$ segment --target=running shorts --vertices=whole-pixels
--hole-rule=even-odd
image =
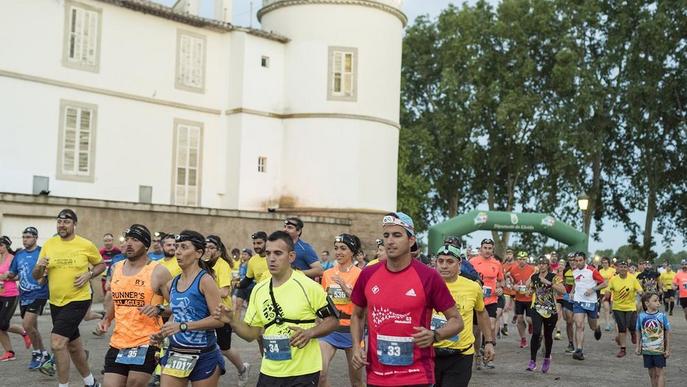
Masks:
[[[633,333],[636,329],[636,325],[637,311],[621,311],[613,310],[613,315],[618,327],[618,332],[625,333],[628,329]]]
[[[493,304],[485,305],[485,309],[486,309],[490,318],[496,318],[497,314],[497,303],[491,303]]]
[[[573,313],[576,314],[586,314],[589,319],[597,319],[598,317],[598,303],[597,306],[594,310],[587,310],[583,308],[579,302],[573,302]]]
[[[204,353],[202,349],[196,364],[188,378],[188,380],[192,382],[197,381],[204,380],[212,376],[216,368],[219,367],[221,375],[225,374],[226,371],[223,357],[218,347],[213,348],[215,349],[210,349]],[[164,367],[167,363],[170,353],[175,350],[171,347],[160,360],[160,364],[163,368],[163,374],[164,372]]]
[[[673,289],[668,289],[670,290],[665,290],[663,294],[664,299],[668,298],[672,298],[675,297],[675,290]]]
[[[36,299],[25,305],[20,305],[20,310],[21,318],[23,319],[26,313],[31,313],[35,314],[39,316],[43,314],[44,307],[47,301],[46,299]]]
[[[85,300],[83,301],[73,301],[62,306],[50,305],[50,310],[53,326],[52,333],[68,338],[70,342],[75,340],[80,337],[79,325],[85,316],[91,304],[91,300]]]
[[[111,373],[126,376],[128,376],[129,372],[139,372],[148,374],[152,374],[154,372],[157,365],[156,353],[160,350],[158,347],[150,346],[147,350],[146,356],[143,365],[130,365],[117,363],[116,360],[118,354],[120,350],[112,347],[110,347],[105,356],[104,373]]]
[[[8,330],[10,326],[10,322],[13,316],[19,301],[19,296],[12,297],[0,297],[0,330],[4,331]]]
[[[258,379],[257,386],[264,387],[301,387],[318,386],[319,381],[320,372],[309,374],[290,377],[273,377],[260,373]]]
[[[687,309],[687,297],[683,297],[678,300],[680,300],[680,304],[683,309]]]
[[[457,355],[445,356],[439,356],[435,357],[435,386],[440,387],[449,386],[464,387],[468,387],[472,374],[473,354],[455,354]]]
[[[529,317],[531,317],[531,303],[529,302],[517,301],[516,299],[515,304],[515,315],[523,315],[523,314]]]
[[[666,366],[666,358],[662,355],[643,355],[643,360],[645,369],[646,368],[665,368]]]
[[[321,341],[324,341],[332,346],[337,349],[343,349],[343,350],[352,348],[352,337],[350,332],[341,332],[335,331],[318,339]]]

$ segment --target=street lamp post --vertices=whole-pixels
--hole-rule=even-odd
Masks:
[[[584,193],[578,196],[578,205],[583,214],[583,231],[586,237],[585,242],[585,252],[588,253],[589,247],[589,228],[590,226],[588,221],[590,200],[588,196]]]

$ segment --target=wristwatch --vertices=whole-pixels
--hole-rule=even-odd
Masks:
[[[181,332],[186,332],[188,329],[188,325],[185,323],[180,323],[180,324],[179,328]]]
[[[165,308],[162,304],[158,304],[157,306],[156,304],[156,307],[158,311],[158,316],[162,314],[163,312],[164,314]]]
[[[432,330],[433,334],[433,342],[435,342],[435,343],[440,341],[440,340],[437,330]]]

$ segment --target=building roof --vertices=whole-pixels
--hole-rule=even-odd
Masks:
[[[102,2],[163,18],[190,25],[195,27],[204,28],[220,32],[240,31],[263,38],[276,41],[282,43],[287,43],[290,39],[284,36],[271,32],[259,29],[235,26],[230,23],[190,14],[177,12],[170,7],[147,0],[96,0]]]

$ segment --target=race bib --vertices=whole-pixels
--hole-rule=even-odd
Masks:
[[[290,341],[289,343],[289,336],[285,335],[271,335],[269,336],[263,336],[263,342],[264,354],[265,358],[270,360],[277,361],[292,360]]]
[[[492,288],[488,286],[484,286],[483,289],[483,296],[486,297],[490,297],[492,293]]]
[[[413,364],[414,359],[413,354],[414,344],[411,337],[399,337],[393,336],[377,335],[377,355],[380,363],[385,365],[396,366],[405,366]]]
[[[596,303],[588,302],[579,302],[580,306],[585,310],[590,311],[596,311]]]
[[[199,355],[183,354],[171,351],[170,351],[167,362],[162,371],[163,374],[179,378],[188,378],[198,361]]]
[[[115,362],[116,363],[128,365],[144,365],[146,357],[149,346],[144,344],[143,346],[131,348],[120,349],[116,357]]]
[[[553,313],[553,311],[548,307],[540,305],[536,305],[535,308],[536,312],[541,316],[544,318],[550,318]]]
[[[686,282],[684,283],[683,284],[683,289],[687,290],[687,282]]]
[[[526,293],[527,291],[527,286],[525,285],[520,284],[515,286],[515,290],[520,293]]]
[[[438,329],[444,326],[447,322],[447,321],[443,316],[439,315],[433,315],[430,325],[430,329],[434,330]],[[455,336],[445,339],[454,342],[458,342],[459,340],[459,335],[455,335]]]
[[[339,305],[346,304],[350,303],[350,299],[343,290],[339,284],[333,284],[328,286],[328,294],[334,303],[334,304]]]

